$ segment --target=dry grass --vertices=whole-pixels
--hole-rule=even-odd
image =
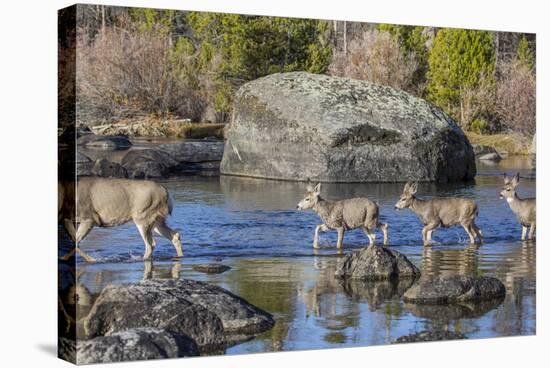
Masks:
[[[471,144],[477,144],[490,146],[495,148],[499,153],[507,153],[513,155],[527,155],[532,141],[532,138],[516,133],[506,133],[486,135],[479,134],[467,131],[465,132]]]
[[[195,123],[184,120],[172,119],[162,119],[154,116],[150,116],[135,120],[124,120],[111,124],[99,125],[91,127],[94,133],[104,135],[124,135],[136,137],[171,137],[200,139],[208,137],[215,137],[219,139],[223,139],[223,132],[225,124],[203,123]]]

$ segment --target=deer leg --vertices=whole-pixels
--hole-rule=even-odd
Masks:
[[[480,243],[483,243],[483,234],[480,228],[474,223],[473,221],[472,226],[474,232],[479,238]]]
[[[152,279],[153,273],[153,265],[152,261],[148,260],[146,261],[144,261],[144,267],[143,276],[142,280],[147,280]]]
[[[425,225],[422,230],[422,235],[424,247],[430,245],[431,237],[431,235],[434,229],[437,228],[438,225],[430,224],[426,225]]]
[[[179,233],[173,230],[167,226],[163,219],[156,222],[155,225],[154,230],[158,233],[166,238],[171,241],[176,251],[178,257],[183,257],[183,253],[181,241]]]
[[[75,244],[75,247],[73,248],[63,256],[59,257],[60,260],[66,261],[68,260],[75,254],[76,250],[76,230],[72,221],[65,219],[62,223],[64,228],[71,239]]]
[[[530,240],[532,240],[535,232],[536,227],[536,223],[534,222],[532,222],[530,228],[528,238]]]
[[[76,242],[76,230],[74,224],[71,220],[67,219],[63,220],[63,226],[66,231],[73,242]]]
[[[369,239],[369,245],[373,245],[375,241],[376,235],[374,231],[365,226],[364,225],[363,229],[365,233]]]
[[[388,224],[384,223],[380,224],[377,226],[382,230],[383,234],[383,243],[384,245],[388,245]]]
[[[428,242],[432,243],[430,242],[432,242],[432,237],[434,230],[432,229],[433,230],[428,230],[427,233],[427,238]]]
[[[464,228],[468,235],[470,240],[470,244],[474,244],[475,242],[475,236],[473,233],[471,229],[471,224],[462,224],[463,228]]]
[[[93,227],[93,221],[88,220],[80,223],[75,237],[75,251],[87,262],[91,263],[96,261],[94,258],[88,255],[82,250],[81,250],[79,246],[81,241],[86,237]]]
[[[150,226],[143,224],[136,224],[136,225],[145,245],[145,252],[143,258],[145,260],[150,260],[152,257],[153,248],[152,243],[152,239],[151,226]]]
[[[523,225],[522,226],[522,233],[521,240],[525,240],[527,231],[527,228],[528,230],[527,226]]]
[[[328,230],[328,227],[324,224],[320,224],[322,225],[317,225],[315,230],[313,244],[313,248],[319,248],[318,244],[319,232],[323,232]]]
[[[338,234],[337,247],[338,249],[342,249],[343,248],[343,244],[344,232],[345,232],[344,228],[340,228],[338,229],[337,230]]]

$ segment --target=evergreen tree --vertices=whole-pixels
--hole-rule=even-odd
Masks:
[[[517,53],[517,59],[519,63],[527,68],[531,71],[534,70],[535,63],[535,59],[533,53],[530,48],[529,43],[524,35],[520,40],[518,44]]]
[[[466,113],[472,102],[472,96],[481,90],[486,91],[494,87],[494,79],[495,59],[492,33],[485,31],[481,31],[458,29],[441,29],[435,37],[433,47],[429,55],[428,88],[428,96],[431,101],[442,108],[461,123],[464,127],[468,127],[471,121],[477,117]]]

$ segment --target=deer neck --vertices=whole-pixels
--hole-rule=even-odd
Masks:
[[[518,193],[514,193],[514,194],[512,197],[506,198],[506,200],[512,209],[513,208],[514,208],[521,204],[522,200],[517,194]]]
[[[319,197],[317,202],[313,207],[312,209],[324,220],[329,217],[330,213],[332,209],[333,202],[326,200],[321,197]]]
[[[426,211],[424,211],[426,203],[426,201],[413,197],[412,202],[410,208],[415,214],[420,215],[424,213]]]

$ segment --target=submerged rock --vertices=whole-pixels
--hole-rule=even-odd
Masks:
[[[83,147],[90,149],[111,150],[118,150],[130,148],[132,145],[131,141],[125,136],[106,136],[91,134],[86,134],[81,136],[77,140],[77,145]]]
[[[399,337],[392,343],[402,343],[421,342],[438,341],[449,340],[466,339],[466,336],[460,333],[449,331],[438,330],[436,331],[423,331],[413,334]]]
[[[108,286],[101,292],[84,323],[86,335],[90,338],[136,327],[156,327],[187,335],[195,340],[201,349],[207,350],[222,347],[229,341],[233,341],[232,334],[251,335],[259,333],[271,328],[274,324],[273,317],[268,313],[250,304],[243,299],[219,287],[202,282],[191,280],[146,280],[135,284]]]
[[[441,304],[488,300],[501,298],[505,296],[505,288],[501,281],[493,277],[479,276],[470,276],[454,275],[452,276],[443,276],[436,278],[427,278],[419,280],[417,283],[407,290],[403,297],[404,302],[427,304]]]
[[[415,278],[420,276],[420,270],[402,254],[394,250],[391,250],[385,247],[380,247],[373,245],[348,254],[343,259],[339,260],[335,274],[337,277],[344,278],[370,280],[382,280],[398,278]]]
[[[472,147],[464,133],[452,119],[441,110],[421,99],[402,91],[364,81],[300,72],[273,74],[244,84],[236,93],[232,120],[226,131],[227,140],[221,165],[222,174],[290,180],[311,180],[331,182],[388,182],[412,180],[446,182],[472,180],[476,174],[475,159]]]
[[[215,264],[200,264],[194,265],[193,264],[192,269],[198,272],[200,272],[214,274],[222,273],[230,269],[231,269],[231,267],[221,264],[217,264],[213,263]]]
[[[196,343],[192,339],[185,335],[155,328],[136,328],[114,333],[108,336],[102,336],[94,338],[90,340],[79,340],[77,344],[77,364],[86,364],[116,362],[140,360],[170,358],[196,356],[200,354]]]

